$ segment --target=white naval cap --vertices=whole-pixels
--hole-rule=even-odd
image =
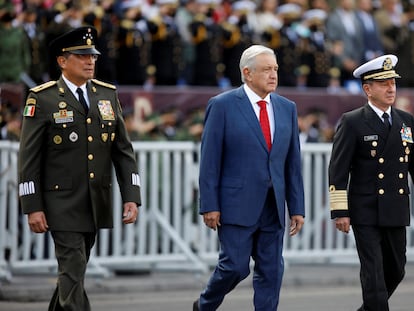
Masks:
[[[398,61],[397,56],[390,54],[384,55],[376,58],[360,66],[354,70],[353,75],[356,78],[361,78],[362,81],[375,80],[383,80],[395,78],[400,78],[399,74],[395,72],[394,68]]]
[[[140,7],[142,6],[142,1],[140,0],[128,0],[121,3],[121,9],[126,10],[131,8]]]
[[[252,1],[248,0],[238,0],[240,1],[235,1],[232,6],[232,8],[234,11],[238,11],[253,12],[256,8],[256,3]]]
[[[285,3],[287,4],[283,4],[278,7],[277,12],[278,14],[290,17],[296,17],[301,15],[302,13],[302,9],[298,4],[292,3]]]
[[[303,20],[310,22],[320,22],[324,21],[327,17],[327,12],[321,9],[311,9],[309,10],[308,10],[303,13]]]

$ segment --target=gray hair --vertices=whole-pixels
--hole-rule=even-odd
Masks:
[[[260,54],[267,54],[272,55],[276,57],[276,56],[273,50],[265,46],[261,45],[252,45],[244,51],[240,59],[239,67],[240,69],[241,75],[241,79],[244,84],[245,81],[243,71],[244,68],[254,69],[255,68],[255,64],[256,56]]]

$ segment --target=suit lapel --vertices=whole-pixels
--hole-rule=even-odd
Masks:
[[[237,105],[241,113],[251,128],[253,133],[255,134],[263,147],[268,151],[268,148],[262,132],[262,129],[250,102],[246,94],[243,89],[243,87],[239,87],[237,94]]]

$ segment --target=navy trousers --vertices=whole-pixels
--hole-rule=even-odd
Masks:
[[[225,295],[235,288],[237,284],[247,277],[250,272],[250,259],[254,259],[254,272],[253,279],[254,297],[253,302],[256,311],[273,311],[277,310],[278,303],[284,268],[284,264],[282,255],[283,243],[284,229],[279,221],[274,195],[272,190],[270,190],[263,211],[259,220],[254,226],[248,227],[244,227],[235,225],[223,224],[218,228],[218,234],[221,248],[217,265],[204,291],[200,294],[199,307],[201,311],[215,311],[220,305],[224,299]]]

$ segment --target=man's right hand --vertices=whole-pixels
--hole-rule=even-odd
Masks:
[[[28,214],[28,223],[31,230],[32,231],[36,233],[43,233],[48,231],[48,227],[46,219],[45,214],[42,210],[38,212],[33,212]]]
[[[348,217],[339,217],[335,219],[336,228],[340,231],[344,232],[345,233],[349,233],[350,227],[350,218]]]
[[[213,212],[208,212],[203,214],[203,219],[205,224],[210,228],[214,230],[216,230],[219,225],[220,227],[220,212],[216,211],[211,211]]]

